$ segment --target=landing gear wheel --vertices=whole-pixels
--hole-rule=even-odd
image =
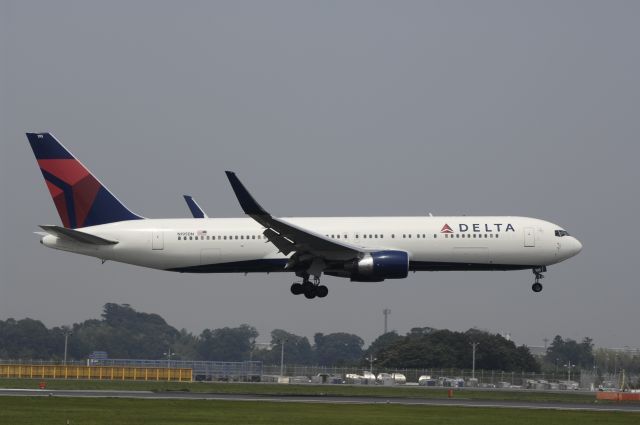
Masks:
[[[299,283],[293,283],[290,289],[292,294],[294,295],[298,295],[303,293],[304,292],[303,285]]]
[[[542,291],[543,287],[541,283],[539,283],[539,280],[544,278],[544,275],[542,273],[547,271],[546,266],[541,266],[537,267],[533,267],[532,271],[535,277],[535,281],[533,285],[532,286],[532,290],[536,293],[538,293]]]
[[[306,282],[302,284],[302,286],[304,295],[307,299],[311,299],[315,298],[316,294],[316,286],[309,282]]]
[[[319,298],[323,298],[327,296],[328,292],[328,288],[327,287],[323,285],[320,285],[316,287],[316,294]]]

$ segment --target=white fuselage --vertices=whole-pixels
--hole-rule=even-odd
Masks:
[[[533,218],[497,216],[457,216],[453,217],[340,217],[318,218],[285,218],[289,223],[349,244],[369,249],[400,250],[409,252],[410,270],[496,270],[519,269],[552,265],[575,255],[583,248],[578,240],[570,236],[557,236],[556,231],[563,228],[549,222]],[[288,258],[262,235],[264,228],[251,218],[204,218],[200,219],[148,219],[125,221],[77,229],[83,232],[118,242],[114,245],[89,245],[70,241],[50,235],[43,236],[42,243],[46,246],[109,260],[158,269],[186,272],[270,272],[283,271]]]

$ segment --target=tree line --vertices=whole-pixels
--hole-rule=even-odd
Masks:
[[[79,360],[87,358],[93,351],[106,351],[110,358],[153,359],[166,359],[170,355],[172,359],[226,361],[262,361],[268,364],[279,364],[282,348],[288,364],[336,366],[368,366],[370,358],[375,358],[377,367],[390,368],[472,368],[472,343],[476,343],[476,369],[539,372],[540,365],[525,346],[519,346],[499,335],[476,329],[460,332],[423,327],[413,329],[404,336],[392,331],[382,335],[365,348],[363,339],[354,334],[341,332],[327,334],[316,333],[311,341],[305,336],[299,336],[281,329],[271,331],[270,342],[266,347],[256,343],[259,334],[253,326],[245,325],[204,330],[198,335],[171,327],[160,315],[137,311],[128,304],[109,303],[104,305],[100,319],[92,319],[77,323],[67,329],[62,327],[47,328],[42,322],[29,318],[0,320],[0,359],[34,359],[59,360],[64,354],[64,333],[69,331],[68,358]],[[588,356],[580,360],[581,365],[590,361]],[[555,340],[551,347],[561,347]]]

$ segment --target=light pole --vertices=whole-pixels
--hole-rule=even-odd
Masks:
[[[376,358],[375,357],[374,359],[373,354],[370,354],[368,358],[367,356],[367,360],[369,360],[370,366],[370,371],[373,375],[373,362],[378,359]]]
[[[176,352],[172,352],[170,346],[167,352],[163,353],[163,354],[167,356],[167,368],[171,367],[170,366],[171,356],[176,354],[174,353]]]
[[[281,341],[280,339],[281,345],[281,358],[280,371],[280,375],[281,377],[284,376],[284,347],[286,340],[287,339],[282,339]]]
[[[475,368],[476,356],[476,352],[477,346],[480,344],[477,342],[473,342],[471,343],[472,347],[472,379],[475,379]]]
[[[390,309],[386,308],[383,310],[384,318],[384,333],[385,335],[388,331],[388,316],[390,315],[391,311]]]
[[[67,363],[67,357],[68,341],[68,337],[73,334],[72,333],[71,330],[67,327],[65,327],[64,330],[64,338],[65,336],[64,343],[64,357],[63,364],[66,365]]]
[[[255,349],[256,345],[256,340],[255,338],[251,338],[250,347],[250,357],[249,361],[252,362],[253,353]]]
[[[570,360],[569,360],[567,365],[563,365],[568,368],[568,381],[571,381],[571,368],[576,366],[574,365],[576,364],[572,364]]]

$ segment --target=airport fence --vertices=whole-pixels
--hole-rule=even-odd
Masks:
[[[139,368],[167,369],[179,369],[184,370],[189,369],[191,374],[190,379],[197,381],[233,381],[244,382],[259,381],[264,373],[262,362],[258,361],[232,362],[210,361],[168,360],[128,359],[94,359],[67,361],[65,365],[62,361],[42,360],[30,360],[0,359],[0,364],[8,365],[53,366],[69,366],[82,367],[86,366],[97,367]]]
[[[122,380],[167,381],[192,382],[192,370],[187,368],[148,367],[102,366],[34,364],[0,364],[0,378],[59,379],[92,380]]]
[[[396,373],[404,374],[408,382],[417,382],[421,376],[426,376],[452,386],[457,382],[463,381],[468,382],[475,377],[476,382],[470,381],[479,386],[497,387],[530,386],[532,381],[560,382],[569,380],[568,374],[563,371],[538,373],[521,371],[508,371],[475,369],[475,374],[471,369],[441,368],[409,369],[403,368],[392,369],[386,368],[378,368],[374,367],[372,372],[376,375],[383,373],[391,374]],[[369,370],[361,367],[353,367],[294,365],[284,364],[284,375],[291,377],[306,377],[310,379],[321,374],[345,378],[348,375],[362,375]],[[280,365],[263,365],[264,375],[280,375]],[[580,382],[581,371],[572,371],[570,380]]]
[[[570,378],[567,372],[562,370],[540,373],[476,369],[475,373],[469,369],[446,368],[398,369],[378,368],[374,367],[374,375],[399,373],[404,375],[409,383],[416,383],[421,376],[428,376],[435,385],[454,386],[461,384],[492,388],[515,387],[549,389],[545,383],[559,383],[570,381],[579,383],[579,388],[615,387],[623,381],[621,374],[594,375],[592,370],[572,370]],[[224,381],[247,382],[276,380],[280,373],[280,364],[263,365],[260,361],[232,362],[169,360],[116,359],[103,359],[99,360],[68,360],[65,366],[87,366],[191,369],[193,381]],[[301,383],[313,381],[317,376],[324,375],[342,381],[355,382],[346,376],[363,376],[367,368],[357,367],[284,364],[284,376],[295,378],[289,381]],[[0,359],[0,364],[9,365],[42,365],[63,366],[63,362],[59,361],[32,359]],[[635,376],[626,376],[626,382],[635,383],[640,377]],[[360,382],[373,383],[364,379]]]

